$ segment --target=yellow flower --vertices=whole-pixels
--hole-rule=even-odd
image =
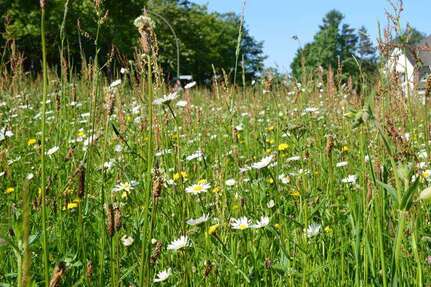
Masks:
[[[299,192],[295,190],[295,191],[290,192],[290,195],[297,197],[301,196],[300,195],[300,193]]]
[[[181,176],[180,173],[178,173],[178,172],[173,175],[173,180],[175,181],[179,180]]]
[[[281,230],[281,224],[277,223],[275,224],[274,225],[274,226],[276,229]]]
[[[217,224],[210,226],[208,229],[208,234],[210,235],[214,234],[220,225],[221,224]]]
[[[8,187],[5,192],[5,193],[9,193],[7,194],[14,192],[14,187]]]
[[[280,143],[282,144],[279,144],[278,149],[278,151],[284,151],[288,149],[288,144],[284,143]]]
[[[67,209],[74,209],[78,207],[80,200],[78,199],[77,199],[73,200],[74,201],[68,203],[67,205]]]
[[[274,143],[274,139],[267,139],[266,142],[270,144],[273,144]]]
[[[34,138],[32,138],[28,140],[27,143],[28,146],[33,145],[38,141]]]
[[[425,170],[422,174],[423,177],[426,178],[430,177],[431,173],[430,174],[430,170]]]
[[[331,227],[327,226],[324,228],[325,233],[330,234],[332,234],[333,231]]]
[[[84,137],[85,135],[84,131],[83,130],[79,130],[77,134],[78,137]]]
[[[271,178],[267,178],[267,180],[266,180],[269,184],[273,184],[274,182],[275,181]]]
[[[201,179],[196,183],[200,184],[204,184],[208,182],[204,179]]]
[[[184,180],[186,180],[188,175],[187,174],[186,172],[182,171],[175,173],[173,177],[173,180],[177,181],[182,178]]]
[[[347,146],[343,146],[342,148],[342,152],[349,152],[349,147]]]
[[[267,131],[273,131],[274,130],[274,126],[269,126],[267,129]]]
[[[222,190],[218,187],[214,187],[212,191],[214,193],[218,193]]]

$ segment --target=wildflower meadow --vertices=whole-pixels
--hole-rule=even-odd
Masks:
[[[1,66],[0,95],[0,286],[425,286],[431,285],[431,187],[429,102],[431,82],[429,78],[423,95],[416,90],[406,97],[399,82],[379,64],[377,73],[372,80],[361,74],[356,84],[349,83],[338,69],[303,71],[300,78],[289,77],[279,81],[267,75],[250,82],[245,78],[239,52],[234,76],[225,71],[210,71],[212,82],[208,84],[193,81],[170,84],[164,76],[150,12],[134,20],[137,47],[134,57],[108,74],[96,37],[94,41],[95,57],[78,65],[67,61],[67,46],[59,50],[62,66],[49,66],[46,56],[45,12],[51,1],[41,0],[41,71],[35,75],[26,74],[22,66],[12,70],[9,62]],[[96,0],[98,32],[108,19]],[[16,53],[11,59],[20,59]]]

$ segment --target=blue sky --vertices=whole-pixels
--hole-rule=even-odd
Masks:
[[[337,9],[345,15],[345,22],[356,28],[364,25],[368,30],[372,38],[376,39],[378,32],[378,20],[382,25],[386,23],[385,16],[385,9],[391,9],[386,0],[247,0],[245,13],[246,23],[251,33],[257,40],[264,41],[264,50],[268,58],[265,63],[269,66],[277,66],[283,71],[287,71],[298,47],[298,42],[292,39],[292,35],[298,35],[302,44],[306,43],[312,40],[324,15],[331,9]],[[431,0],[404,0],[405,9],[402,16],[403,24],[408,23],[425,33],[431,34]],[[232,11],[240,13],[242,0],[193,0],[192,2],[208,5],[210,11],[227,12]]]

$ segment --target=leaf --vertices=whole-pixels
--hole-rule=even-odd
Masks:
[[[377,183],[382,187],[393,197],[394,200],[398,205],[398,201],[396,189],[389,184],[382,182],[378,180],[377,179]]]
[[[410,186],[404,194],[401,203],[400,208],[406,210],[410,209],[411,206],[413,201],[413,195],[417,189],[419,184],[419,177],[417,177],[414,183],[411,185]]]

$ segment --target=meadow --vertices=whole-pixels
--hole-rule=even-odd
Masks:
[[[427,186],[431,172],[428,165],[428,149],[422,110],[410,115],[402,133],[392,126],[383,130],[369,110],[350,104],[339,94],[328,97],[324,87],[281,87],[264,94],[261,88],[238,90],[220,86],[220,94],[212,94],[194,87],[177,94],[178,99],[165,98],[154,105],[147,105],[140,89],[123,77],[123,82],[101,82],[109,102],[96,104],[92,114],[91,87],[83,80],[49,93],[46,102],[46,139],[45,146],[47,255],[50,275],[58,262],[62,262],[61,280],[68,286],[134,286],[140,277],[146,285],[151,283],[159,272],[167,270],[166,284],[179,286],[202,285],[215,286],[261,285],[271,286],[322,285],[382,285],[397,279],[400,285],[423,285],[430,282],[430,218],[429,205],[417,198]],[[3,286],[14,286],[18,279],[31,275],[33,282],[43,282],[43,257],[40,159],[42,147],[40,125],[40,84],[25,83],[16,96],[2,90],[1,110],[3,121],[1,149],[2,182],[1,221],[2,237],[0,273]],[[52,78],[52,86],[60,80]]]
[[[0,89],[0,286],[337,286],[431,286],[430,166],[429,89],[424,102],[417,94],[405,97],[395,79],[382,72],[376,83],[362,82],[357,92],[331,73],[277,82],[268,79],[245,85],[233,85],[229,77],[215,78],[211,87],[204,87],[192,82],[181,88],[169,89],[159,71],[154,54],[147,51],[146,33],[141,33],[142,54],[108,78],[97,62],[82,64],[80,76],[70,67],[61,67],[60,71],[47,67],[44,54],[43,72],[34,79],[17,69],[3,73]]]

